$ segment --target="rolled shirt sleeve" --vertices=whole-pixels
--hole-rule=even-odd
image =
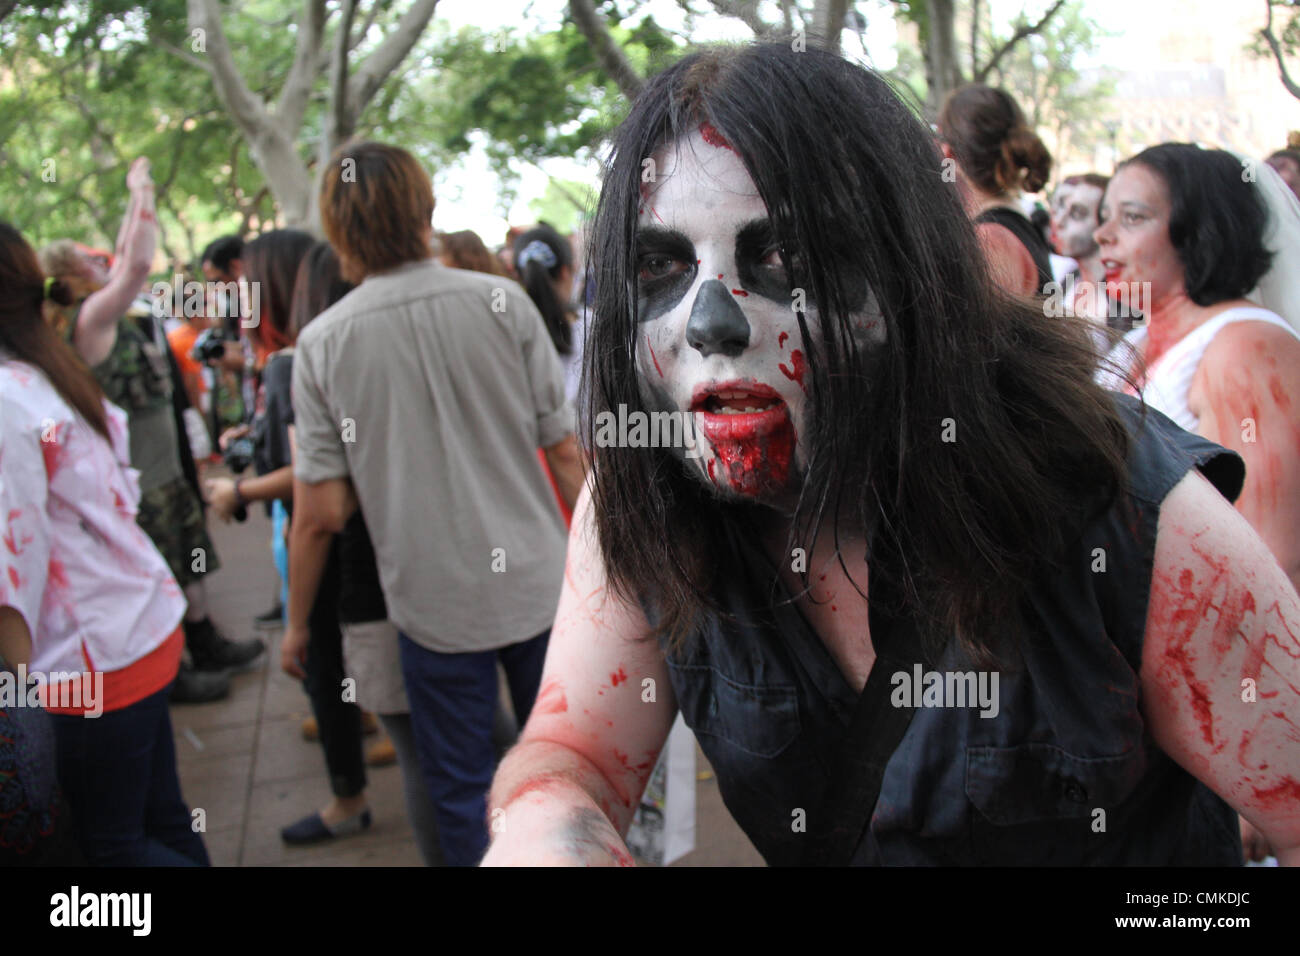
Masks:
[[[300,340],[294,356],[292,380],[292,404],[295,435],[294,476],[309,484],[346,477],[350,474],[341,432],[344,424],[334,419],[317,373],[318,365],[323,365],[319,351],[310,338],[306,343]]]
[[[33,637],[37,634],[48,574],[51,549],[51,532],[47,510],[49,490],[40,433],[11,428],[0,413],[0,579],[0,605],[13,607],[22,614]],[[54,429],[49,436],[57,447],[62,429]]]
[[[519,308],[520,320],[518,325],[526,372],[537,422],[538,446],[542,448],[553,446],[575,431],[575,419],[573,406],[567,399],[563,367],[542,317],[530,299],[523,295]]]

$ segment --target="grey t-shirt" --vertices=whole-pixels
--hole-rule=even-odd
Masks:
[[[565,396],[564,373],[539,313],[518,284],[494,276],[452,269],[426,259],[371,277],[306,327],[298,340],[292,382],[296,435],[295,476],[309,484],[346,476],[351,478],[373,540],[390,619],[419,645],[441,652],[485,651],[521,642],[551,627],[562,583],[566,541],[564,525],[536,449],[556,444],[573,431],[573,411]]]

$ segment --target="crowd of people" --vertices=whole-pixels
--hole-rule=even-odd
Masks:
[[[632,862],[622,838],[677,712],[710,758],[728,809],[769,864],[1240,864],[1244,858],[1300,861],[1300,334],[1298,154],[1284,149],[1261,164],[1214,147],[1160,143],[1101,173],[1062,176],[1038,215],[1026,198],[1053,183],[1053,158],[1008,93],[978,83],[953,92],[928,130],[877,75],[826,52],[760,44],[692,53],[648,83],[616,133],[598,207],[582,242],[544,224],[512,230],[496,252],[472,232],[435,233],[432,181],[410,152],[373,141],[341,146],[320,178],[322,239],[293,228],[213,240],[195,264],[208,293],[200,311],[146,297],[157,233],[148,160],[130,166],[130,204],[110,258],[68,239],[36,249],[0,223],[0,670],[47,675],[38,709],[0,703],[0,851],[7,860],[129,865],[208,863],[180,790],[168,706],[222,698],[234,670],[256,666],[265,642],[227,639],[211,623],[204,580],[221,567],[205,523],[267,508],[279,596],[257,623],[283,626],[279,666],[304,682],[329,779],[330,802],[280,833],[292,845],[335,840],[371,827],[363,735],[378,724],[401,771],[409,820],[426,864]],[[684,418],[691,446],[597,441],[597,416],[626,412]],[[993,686],[994,701],[951,700],[954,678]]]

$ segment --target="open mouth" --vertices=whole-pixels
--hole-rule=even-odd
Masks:
[[[784,403],[777,397],[760,394],[744,389],[729,389],[716,391],[707,395],[699,409],[707,414],[720,415],[739,415],[764,413]]]
[[[695,391],[691,407],[692,412],[701,413],[703,430],[708,438],[716,444],[720,441],[740,441],[761,437],[780,427],[789,420],[788,407],[776,391],[767,386],[752,382],[730,382],[700,386]]]
[[[710,481],[736,493],[751,497],[785,489],[789,483],[796,436],[789,406],[773,388],[753,381],[728,381],[696,386],[689,410],[697,415],[701,431],[712,446],[716,459],[709,459],[706,466]]]
[[[1120,275],[1123,265],[1113,260],[1102,260],[1105,281],[1113,281]]]

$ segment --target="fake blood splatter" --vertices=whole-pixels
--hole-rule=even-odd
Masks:
[[[731,291],[733,295],[744,297],[748,297],[749,293],[746,291],[739,289],[732,289]]]
[[[1280,805],[1285,806],[1289,804],[1293,805],[1300,802],[1300,782],[1290,777],[1285,777],[1282,782],[1273,787],[1267,788],[1253,787],[1256,799],[1260,802],[1269,806]]]
[[[623,668],[621,666],[616,672],[612,672],[610,676],[612,686],[617,686],[621,683],[627,681],[627,676]]]
[[[1173,603],[1167,626],[1170,630],[1165,656],[1171,668],[1179,673],[1190,694],[1190,705],[1206,742],[1214,746],[1213,717],[1208,691],[1204,683],[1197,679],[1195,661],[1192,652],[1192,638],[1200,627],[1210,603],[1215,582],[1224,574],[1221,570],[1213,580],[1198,589],[1195,574],[1189,567],[1180,572],[1177,582],[1177,595],[1163,599]]]
[[[1289,411],[1290,407],[1290,401],[1277,376],[1270,377],[1270,392],[1273,399],[1279,410],[1283,412]]]
[[[712,124],[706,122],[701,125],[700,130],[701,135],[706,143],[715,147],[733,150],[729,143]]]
[[[55,588],[65,590],[69,587],[69,583],[63,562],[57,559],[50,559],[48,566],[48,574],[49,584]]]
[[[17,570],[12,565],[8,569],[9,578],[12,584],[13,588],[18,589],[20,588],[20,578]]]
[[[790,464],[795,444],[794,426],[787,417],[782,424],[766,435],[736,440],[726,440],[711,434],[710,438],[731,488],[738,493],[751,496],[767,491],[784,489],[788,483]]]
[[[711,483],[716,483],[715,464],[715,459],[710,458],[707,463],[707,471]]]
[[[45,469],[48,477],[53,477],[58,467],[58,463],[60,447],[56,440],[52,441],[42,441],[41,446]]]
[[[798,383],[803,388],[805,387],[804,382],[804,377],[806,370],[806,365],[803,354],[801,350],[796,349],[791,352],[791,364],[792,368],[787,368],[783,362],[779,366],[780,371],[789,379]]]
[[[646,338],[648,347],[656,370],[661,378],[663,378],[663,372],[658,362],[649,337],[647,334]]]
[[[789,336],[789,333],[783,331],[779,334],[778,339],[778,347],[783,348],[786,340]]]
[[[554,714],[567,712],[567,698],[560,683],[554,679],[550,679],[543,685],[534,705],[533,712],[543,714]]]

